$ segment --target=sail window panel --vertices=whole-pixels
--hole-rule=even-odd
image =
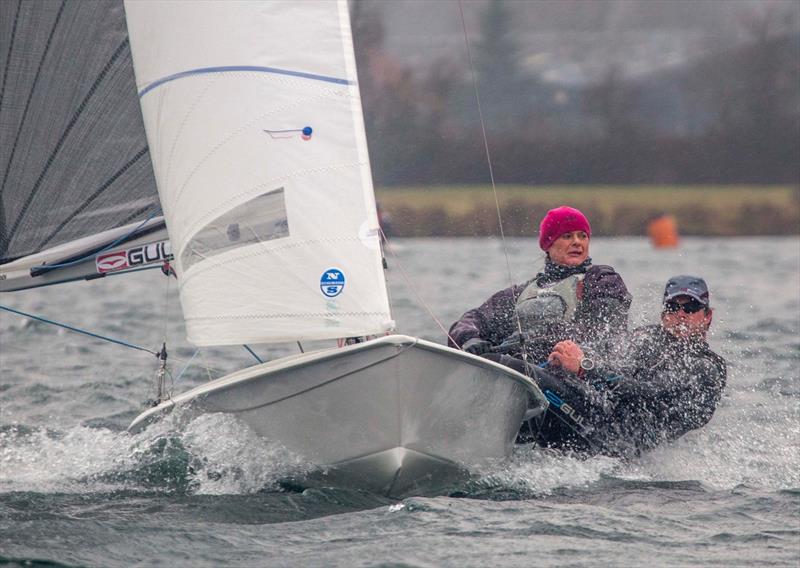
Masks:
[[[201,229],[187,244],[181,256],[181,263],[183,271],[203,260],[241,247],[268,241],[289,237],[289,226],[283,186],[246,202],[218,217]]]

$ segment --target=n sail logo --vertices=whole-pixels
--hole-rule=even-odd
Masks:
[[[328,297],[333,297],[337,296],[342,292],[345,285],[345,277],[342,271],[336,268],[332,268],[324,271],[320,279],[320,288],[323,294]]]
[[[96,257],[96,266],[97,272],[102,274],[117,271],[126,270],[140,266],[156,263],[163,262],[172,258],[170,244],[168,240],[158,242],[103,254]]]

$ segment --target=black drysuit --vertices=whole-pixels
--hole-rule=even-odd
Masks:
[[[687,341],[676,338],[660,326],[647,326],[632,333],[630,350],[615,370],[608,366],[590,371],[582,378],[561,370],[552,371],[527,366],[520,360],[494,354],[489,357],[531,375],[551,403],[545,414],[524,424],[517,441],[534,441],[543,446],[573,450],[581,453],[620,456],[636,455],[663,442],[673,440],[693,429],[700,428],[710,420],[720,399],[726,380],[725,361],[712,351],[704,340]]]

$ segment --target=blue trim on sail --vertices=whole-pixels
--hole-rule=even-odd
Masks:
[[[213,67],[200,68],[181,72],[161,78],[153,82],[143,89],[138,93],[140,98],[149,92],[162,85],[169,82],[191,76],[204,74],[234,72],[245,71],[284,75],[344,85],[349,85],[354,83],[346,79],[321,75],[310,73],[269,67],[257,66],[219,66]]]

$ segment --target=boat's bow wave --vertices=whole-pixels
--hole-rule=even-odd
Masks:
[[[221,414],[208,414],[186,421],[177,413],[135,435],[103,428],[76,426],[64,431],[16,425],[6,427],[0,434],[0,470],[13,473],[0,480],[0,489],[4,492],[69,493],[93,493],[113,491],[215,495],[230,494],[251,494],[262,491],[276,491],[295,477],[304,475],[312,466],[286,450],[281,445],[262,438],[232,417]]]

